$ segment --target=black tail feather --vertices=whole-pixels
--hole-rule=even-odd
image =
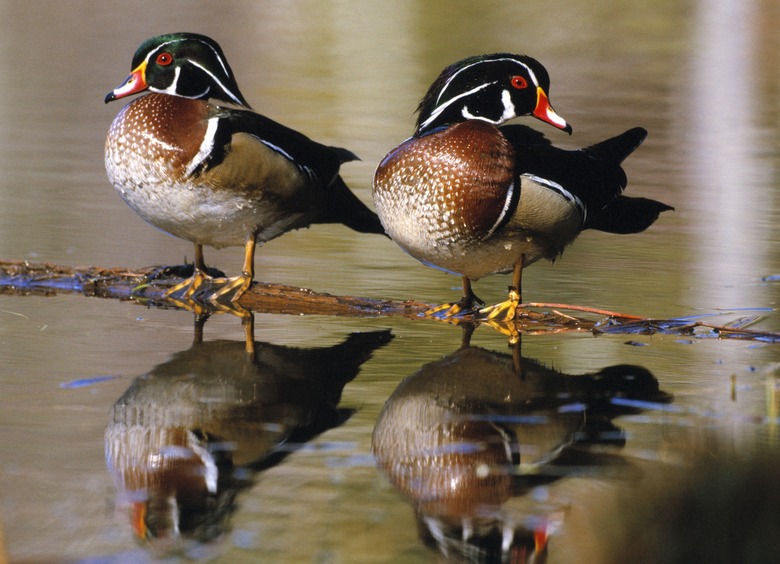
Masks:
[[[324,213],[318,222],[325,223],[341,223],[354,230],[363,233],[386,234],[377,215],[361,202],[347,186],[341,177],[337,176],[328,188],[326,196]]]
[[[602,159],[618,165],[623,162],[626,158],[638,148],[647,137],[648,133],[644,128],[639,127],[635,127],[621,134],[601,142],[582,149],[582,151],[592,156],[597,159]]]
[[[674,208],[661,202],[644,198],[634,198],[621,195],[604,208],[590,215],[586,227],[614,234],[624,234],[637,233],[645,230],[656,221],[660,214],[665,211],[673,210]]]

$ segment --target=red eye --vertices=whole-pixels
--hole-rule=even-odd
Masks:
[[[511,85],[516,89],[524,89],[528,87],[528,81],[523,77],[518,75],[511,78]]]
[[[158,55],[156,59],[156,63],[162,66],[166,66],[172,63],[173,57],[169,53],[165,52]]]

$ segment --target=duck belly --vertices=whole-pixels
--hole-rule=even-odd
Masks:
[[[219,248],[229,246],[242,246],[253,236],[260,242],[268,241],[288,231],[308,224],[304,212],[292,213],[278,209],[271,202],[248,198],[223,191],[216,191],[210,186],[167,184],[156,185],[146,184],[115,184],[115,187],[125,202],[144,220],[155,227],[172,235],[195,243]]]

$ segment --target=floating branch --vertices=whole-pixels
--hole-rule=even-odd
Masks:
[[[139,269],[87,267],[81,268],[23,261],[0,261],[0,293],[51,295],[59,293],[80,293],[90,296],[128,300],[132,299],[164,305],[164,294],[167,288],[178,282],[188,274],[182,274],[188,267],[150,267]],[[339,296],[287,285],[267,283],[255,283],[239,301],[239,305],[249,310],[267,313],[367,316],[394,315],[414,316],[429,309],[432,305],[414,301],[386,300],[347,296]]]
[[[717,338],[744,339],[769,343],[780,343],[780,333],[748,328],[764,318],[758,315],[742,315],[728,323],[720,324],[709,322],[716,314],[662,320],[578,305],[553,303],[531,302],[522,305],[514,324],[485,323],[509,335],[528,333],[591,332],[598,334],[667,334],[698,338]],[[87,267],[81,268],[23,261],[0,261],[0,293],[22,295],[53,295],[59,293],[80,293],[84,295],[149,303],[163,307],[176,305],[164,300],[165,290],[191,273],[192,265],[179,267],[151,267],[139,269]],[[287,285],[257,282],[239,299],[239,306],[260,313],[295,314],[368,317],[383,316],[401,316],[417,319],[432,319],[421,317],[433,304],[410,300],[377,299],[353,296],[340,296]],[[595,320],[564,314],[561,310],[575,311],[600,316]],[[449,321],[453,323],[484,323],[466,315]]]

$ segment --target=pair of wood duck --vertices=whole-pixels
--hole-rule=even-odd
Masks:
[[[553,259],[586,228],[616,233],[633,233],[647,229],[668,206],[657,201],[622,196],[627,180],[620,163],[643,142],[647,132],[639,127],[593,146],[574,151],[556,149],[540,133],[521,125],[505,126],[504,121],[528,114],[571,134],[571,126],[553,110],[548,98],[549,78],[544,66],[529,57],[503,53],[471,57],[446,68],[423,97],[414,134],[386,156],[376,169],[373,192],[378,218],[351,192],[339,175],[340,164],[358,158],[346,149],[322,145],[250,109],[217,42],[200,34],[178,33],[151,38],[138,47],[128,79],[105,97],[107,102],[145,91],[151,92],[127,104],[117,115],[108,133],[105,155],[107,175],[124,200],[148,223],[195,244],[194,275],[166,292],[168,296],[215,302],[237,301],[253,282],[255,246],[291,230],[317,223],[341,223],[359,232],[389,235],[399,246],[423,263],[462,276],[464,293],[462,300],[431,312],[441,316],[458,315],[482,303],[471,290],[471,281],[492,273],[514,272],[507,302],[477,312],[489,318],[513,319],[520,300],[521,269],[542,258]],[[246,246],[241,276],[215,279],[207,276],[202,247]]]

